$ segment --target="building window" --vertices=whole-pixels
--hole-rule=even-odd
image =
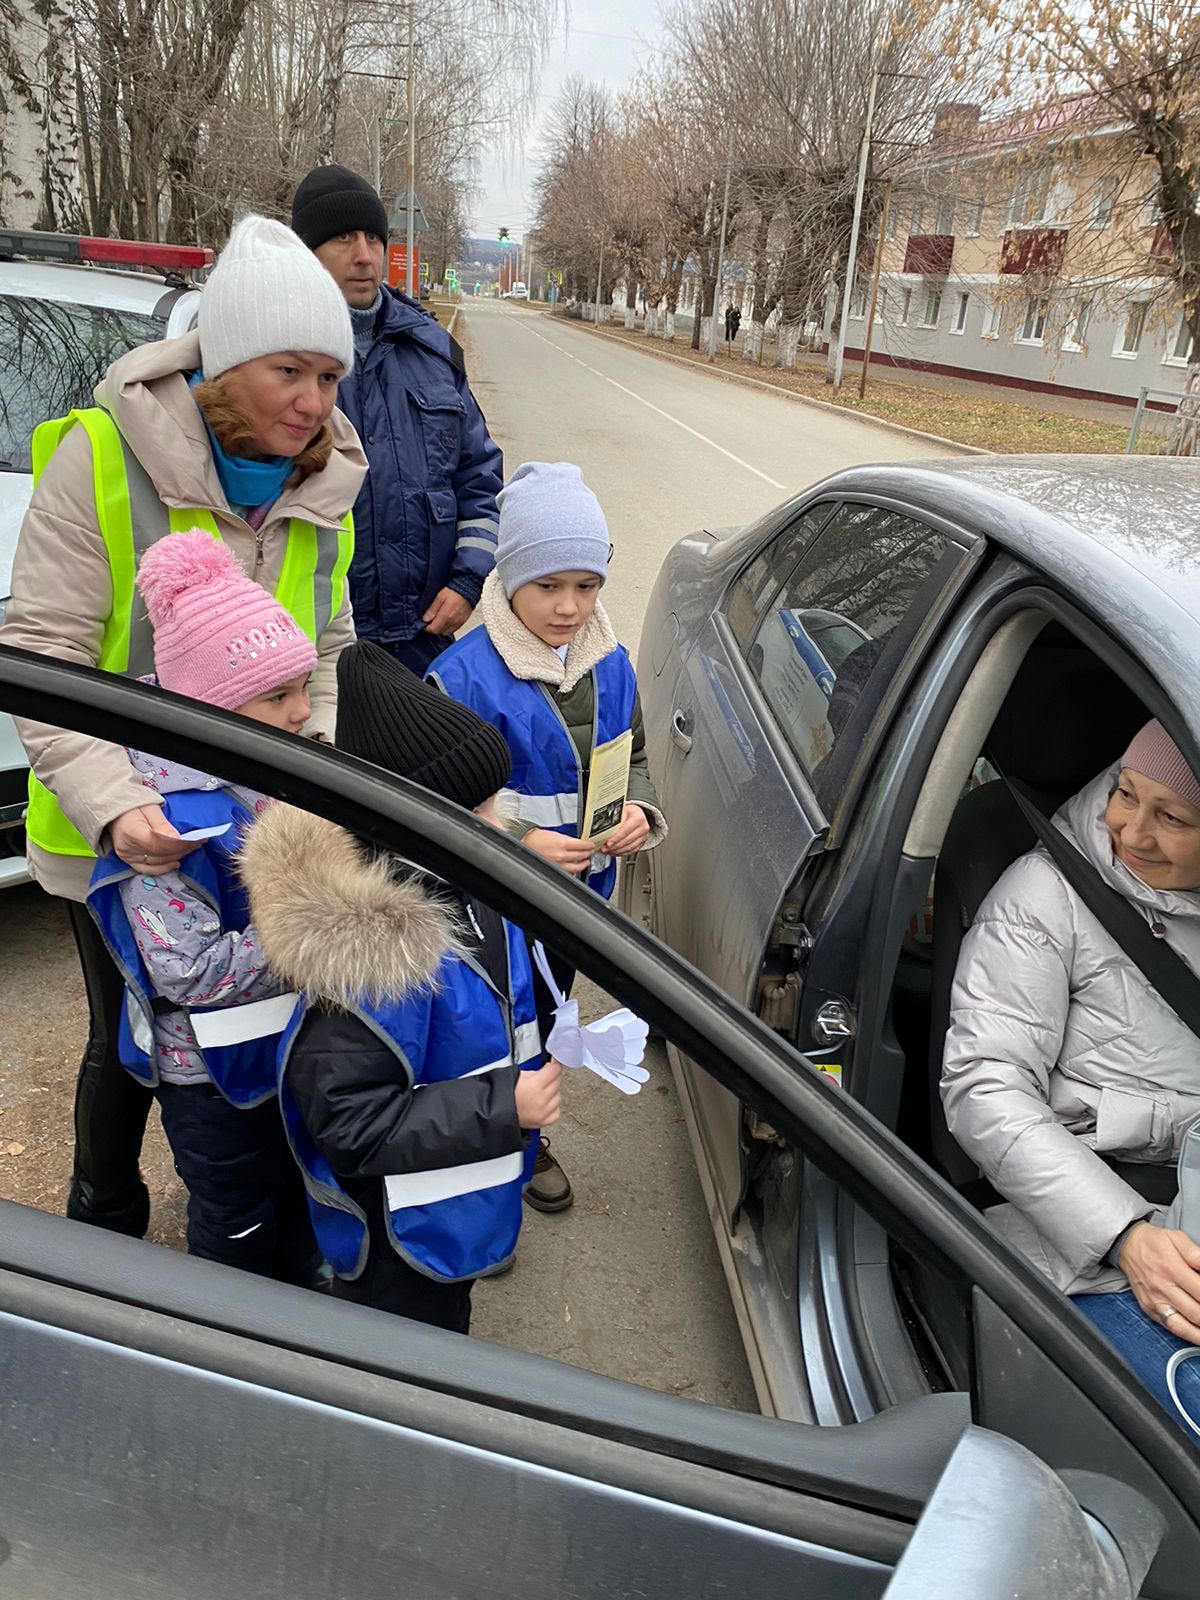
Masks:
[[[1149,228],[1156,227],[1162,215],[1159,203],[1159,194],[1157,185],[1144,197],[1137,225],[1141,228]]]
[[[965,235],[969,237],[978,237],[982,230],[984,203],[983,199],[977,199],[966,202],[963,225]]]
[[[1170,352],[1164,359],[1166,364],[1185,366],[1191,361],[1193,344],[1192,336],[1186,317],[1181,317]]]
[[[912,291],[909,287],[902,290],[900,315],[897,320],[899,324],[905,325],[909,324],[912,296]]]
[[[1144,301],[1130,305],[1113,354],[1127,359],[1136,356],[1139,352],[1144,331],[1148,307]]]
[[[993,300],[989,305],[984,324],[982,337],[993,339],[1000,337],[1003,315],[1002,307],[998,301]]]
[[[1051,187],[1052,169],[1048,163],[1022,168],[1015,174],[1013,191],[1006,214],[1006,227],[1010,228],[1035,223],[1044,217]]]
[[[1048,312],[1049,301],[1045,298],[1030,298],[1026,304],[1026,312],[1020,342],[1041,345],[1043,341]]]
[[[952,332],[956,334],[963,334],[966,326],[970,296],[969,292],[959,292],[955,312],[955,317]]]
[[[942,299],[942,291],[931,287],[927,292],[922,317],[921,326],[927,328],[935,328],[938,324]]]
[[[939,202],[936,214],[935,234],[945,236],[954,234],[955,202],[952,197],[944,197]]]
[[[1092,299],[1083,298],[1076,301],[1071,310],[1067,332],[1063,341],[1063,349],[1067,351],[1083,351],[1085,344],[1086,336],[1092,308]]]
[[[890,241],[895,239],[902,230],[900,217],[901,207],[899,202],[895,201],[889,205],[885,231],[885,238]]]
[[[923,232],[925,209],[924,205],[915,202],[909,231],[911,235],[918,235]]]
[[[874,320],[877,323],[884,321],[884,314],[888,291],[885,287],[881,286],[878,292],[875,309]]]
[[[1088,226],[1094,229],[1102,229],[1108,226],[1112,218],[1120,177],[1114,173],[1102,175],[1095,188],[1093,210]]]
[[[867,307],[867,291],[865,286],[859,286],[854,290],[850,310],[850,317],[855,320],[865,319]]]

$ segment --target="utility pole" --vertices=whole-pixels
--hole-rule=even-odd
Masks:
[[[872,68],[861,148],[851,234],[846,268],[841,317],[836,349],[833,377],[834,391],[840,388],[848,323],[857,259],[857,249],[865,182],[870,152],[871,135],[879,73],[878,66]]]
[[[860,399],[864,399],[873,335],[873,327],[879,291],[882,260],[885,243],[892,184],[890,178],[884,183],[882,206],[873,272],[872,290],[868,312],[858,393]]]
[[[598,328],[600,324],[600,302],[602,283],[603,266],[604,244],[601,240],[599,259],[599,264],[596,295],[596,305],[595,324]]]
[[[731,125],[727,139],[727,151],[716,275],[714,286],[712,312],[710,323],[707,358],[710,363],[715,360],[717,341],[717,327],[726,241],[731,172],[733,130]]]
[[[407,158],[406,171],[407,193],[406,267],[406,291],[410,298],[415,298],[417,293],[414,252],[415,240],[415,163],[414,22],[415,0],[407,0],[407,78],[406,89],[408,126],[407,133]]]

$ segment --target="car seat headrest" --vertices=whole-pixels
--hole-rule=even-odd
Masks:
[[[1140,700],[1099,658],[1058,623],[1049,624],[1028,652],[997,716],[988,741],[988,756],[1001,771],[1064,800],[1119,757],[1148,714]]]

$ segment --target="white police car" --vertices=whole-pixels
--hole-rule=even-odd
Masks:
[[[139,344],[184,333],[194,321],[200,294],[190,275],[212,264],[212,251],[202,248],[0,229],[0,620],[11,592],[11,570],[18,534],[32,492],[31,437],[38,422],[90,404],[93,388],[113,360]],[[26,796],[26,761],[10,717],[0,715],[0,887],[25,880],[23,816]]]

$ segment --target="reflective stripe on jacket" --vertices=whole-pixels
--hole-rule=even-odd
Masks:
[[[270,1099],[276,1088],[276,1063],[280,1037],[297,1005],[296,994],[285,994],[224,1007],[171,1005],[165,1008],[186,1016],[210,1079],[227,1100],[241,1109]],[[118,1042],[119,1059],[132,1075],[152,1088],[160,1079],[154,1048],[153,1020],[161,1007],[121,899],[120,884],[137,873],[112,853],[96,861],[87,902],[127,986]],[[252,814],[227,791],[193,791],[173,793],[164,798],[164,815],[181,833],[221,826],[227,831],[206,840],[185,857],[180,876],[210,908],[223,929],[245,929],[250,921],[246,892],[234,864],[234,851]]]
[[[430,986],[405,991],[399,998],[362,1002],[349,1008],[394,1055],[406,1092],[437,1082],[542,1065],[527,950],[521,933],[505,923],[509,994],[500,994],[474,959],[447,953]],[[526,1150],[465,1163],[450,1161],[424,1170],[383,1175],[383,1209],[391,1242],[401,1258],[429,1276],[445,1281],[468,1279],[501,1267],[513,1254],[521,1222],[522,1192],[536,1161],[537,1137],[529,1137]],[[289,1057],[306,1012],[305,1001],[297,1009],[280,1045],[279,1093],[288,1139],[305,1178],[315,1230],[325,1257],[338,1275],[354,1279],[365,1266],[369,1242],[366,1213],[348,1194],[307,1129],[289,1085]]]
[[[585,801],[586,771],[549,684],[518,678],[507,667],[485,629],[477,627],[440,655],[427,677],[455,699],[467,705],[501,732],[510,750],[513,766],[509,789],[514,794],[518,818],[529,825],[578,837]],[[632,728],[637,680],[625,649],[619,645],[593,667],[595,711],[589,750]],[[617,871],[615,859],[596,854],[585,882],[606,899],[613,893]]]
[[[107,555],[112,585],[112,604],[102,635],[97,665],[101,670],[137,678],[153,670],[153,631],[134,584],[141,557],[154,542],[170,533],[199,527],[221,538],[210,510],[193,507],[167,507],[107,411],[93,406],[41,424],[32,435],[35,485],[64,436],[75,426],[82,426],[91,444],[98,523]],[[353,522],[348,512],[339,526],[322,528],[295,517],[289,523],[287,551],[274,594],[314,643],[341,608],[353,549]],[[94,854],[50,791],[30,772],[26,831],[36,845],[53,854],[91,858]]]

